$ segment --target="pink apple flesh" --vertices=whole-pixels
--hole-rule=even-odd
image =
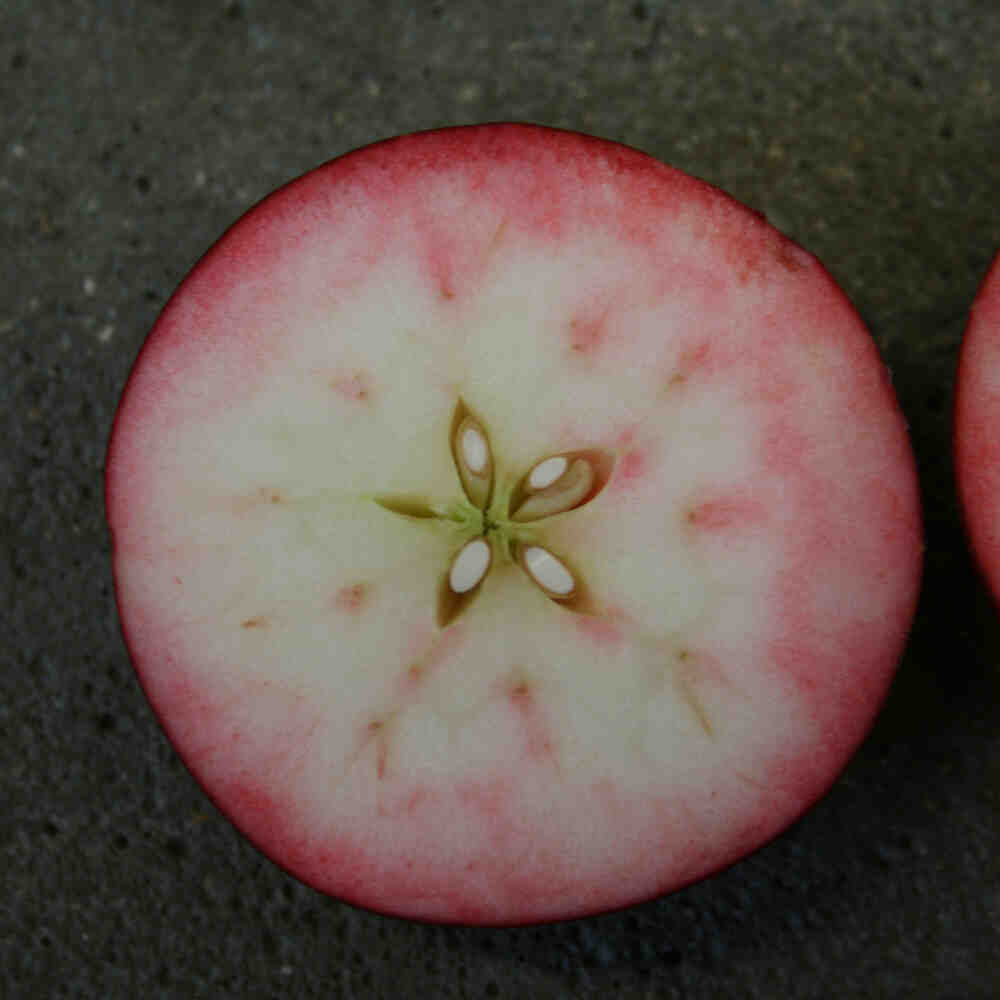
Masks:
[[[980,568],[995,600],[1000,604],[1000,255],[998,255],[982,284],[973,306],[961,348],[956,388],[954,435],[956,475],[968,534]]]
[[[870,336],[818,262],[725,194],[630,149],[579,135],[526,126],[489,126],[418,134],[355,151],[268,197],[230,230],[184,281],[148,338],[124,393],[109,449],[106,490],[121,622],[140,679],[172,742],[214,801],[273,860],[316,888],[382,912],[445,921],[515,924],[602,911],[671,890],[735,861],[779,832],[826,790],[870,726],[905,641],[919,584],[921,529],[913,464],[901,415]],[[560,455],[583,456],[596,484],[570,509],[514,525],[504,508],[537,464]],[[455,423],[467,407],[490,452],[468,437],[469,459],[484,474],[494,505],[476,522],[456,462]],[[493,556],[481,579],[440,617],[441,593],[461,546],[485,534]],[[574,595],[564,600],[528,573],[524,546],[543,548],[573,579]],[[456,574],[481,573],[480,553],[470,552]]]

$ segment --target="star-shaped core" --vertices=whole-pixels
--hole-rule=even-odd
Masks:
[[[404,497],[380,496],[375,499],[384,508],[407,517],[438,518],[452,522],[458,531],[459,542],[438,591],[437,622],[442,627],[449,625],[475,597],[495,560],[502,557],[519,565],[533,585],[541,589],[548,598],[578,612],[588,607],[585,583],[564,554],[551,551],[541,539],[537,522],[582,506],[594,498],[608,481],[614,460],[598,448],[561,452],[544,456],[510,486],[499,473],[486,424],[459,399],[451,424],[449,445],[465,498],[450,505],[430,504]]]

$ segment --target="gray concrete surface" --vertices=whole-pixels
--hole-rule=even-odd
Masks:
[[[0,995],[7,997],[518,997],[979,998],[1000,996],[1000,625],[972,570],[955,510],[949,460],[949,411],[957,350],[967,308],[1000,238],[1000,7],[992,0],[854,0],[409,2],[271,3],[255,0],[5,0],[0,11],[0,222],[3,280],[0,289],[0,637]],[[423,926],[358,911],[304,888],[257,854],[211,806],[173,754],[142,697],[117,630],[102,509],[102,457],[117,398],[145,333],[176,283],[225,226],[276,185],[349,148],[417,127],[514,118],[580,129],[629,143],[720,185],[767,215],[825,261],[864,315],[893,370],[920,463],[928,527],[927,579],[915,631],[892,694],[876,728],[831,794],[783,837],[735,868],[676,895],[599,918],[529,929],[489,930]]]

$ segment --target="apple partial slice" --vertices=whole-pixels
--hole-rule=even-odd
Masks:
[[[922,540],[914,465],[901,415],[871,337],[820,264],[727,195],[629,148],[579,135],[532,126],[493,125],[411,135],[347,154],[276,192],[242,218],[192,270],[150,333],[123,394],[107,456],[107,502],[122,627],[142,685],[179,754],[216,803],[272,859],[318,889],[383,912],[435,920],[508,925],[608,910],[668,891],[731,863],[776,835],[827,789],[871,725],[904,644],[917,596]]]
[[[956,385],[954,417],[954,447],[957,482],[968,535],[979,567],[995,601],[1000,605],[1000,258],[998,254],[984,279],[973,305],[961,347]]]

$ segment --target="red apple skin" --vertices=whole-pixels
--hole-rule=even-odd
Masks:
[[[967,532],[976,561],[996,603],[1000,606],[1000,257],[998,253],[983,281],[973,304],[959,355],[954,408],[954,454],[959,495]]]
[[[121,400],[108,452],[106,493],[123,635],[149,701],[184,762],[218,807],[268,856],[302,881],[352,903],[389,914],[445,922],[512,925],[599,913],[666,893],[732,864],[782,831],[826,791],[870,727],[903,649],[916,604],[922,556],[922,535],[915,469],[903,419],[874,344],[845,297],[817,261],[723,193],[630,149],[593,138],[531,126],[455,128],[390,140],[339,158],[274,193],[241,220],[202,258],[164,310],[143,348]],[[329,301],[368,273],[388,236],[379,221],[404,213],[413,220],[428,289],[443,301],[460,301],[476,284],[484,234],[473,225],[460,234],[420,208],[420,178],[459,163],[471,187],[501,206],[509,225],[555,244],[572,218],[589,212],[641,257],[655,242],[664,218],[679,216],[714,244],[724,271],[717,280],[677,259],[665,283],[691,284],[706,313],[743,284],[782,286],[767,333],[756,342],[715,336],[711,324],[681,352],[678,383],[727,385],[738,373],[767,432],[759,460],[767,473],[790,485],[780,513],[798,525],[770,597],[777,624],[757,655],[814,734],[809,744],[771,750],[751,778],[733,773],[713,788],[667,787],[640,797],[601,779],[575,789],[572,810],[550,816],[535,807],[558,778],[558,737],[542,698],[521,690],[496,691],[522,747],[487,773],[454,782],[407,782],[386,790],[370,814],[336,823],[298,791],[294,777],[320,744],[324,712],[305,697],[264,681],[237,685],[206,669],[160,606],[163,582],[125,581],[124,567],[157,562],[171,513],[156,503],[158,445],[173,427],[205,422],[252,394],[281,362],[288,345],[262,335],[261,314],[281,314],[291,280],[277,261],[348,225],[357,239],[322,251]],[[788,337],[789,316],[815,343],[819,365],[836,356],[829,371],[831,420],[849,419],[872,430],[825,442],[831,467],[872,469],[847,491],[811,470],[813,401],[774,347]],[[726,486],[693,500],[688,518],[694,544],[722,553],[774,516],[750,487]],[[617,341],[599,319],[607,303],[582,288],[577,317],[567,328],[567,353],[585,363],[613,363]],[[624,510],[650,479],[652,454],[639,439],[626,444],[605,493]],[[876,610],[822,623],[803,597],[823,606],[822,580],[849,563],[863,582],[848,602]],[[698,652],[706,692],[732,684],[725,644],[708,637]],[[624,640],[614,622],[580,618],[580,639],[603,657]],[[329,382],[347,402],[362,405],[380,388],[345,370]],[[358,749],[380,778],[388,764],[377,737],[358,719]],[[364,591],[340,586],[330,600],[345,621],[366,611]],[[735,796],[749,801],[732,824],[713,821],[714,803]],[[587,191],[611,178],[627,196],[613,211]],[[206,364],[214,371],[213,392],[191,393],[185,385]],[[577,826],[593,824],[594,851],[580,854]],[[185,553],[177,553],[176,587],[184,587]],[[456,648],[467,640],[461,622],[453,628]],[[350,189],[364,205],[337,195]]]

